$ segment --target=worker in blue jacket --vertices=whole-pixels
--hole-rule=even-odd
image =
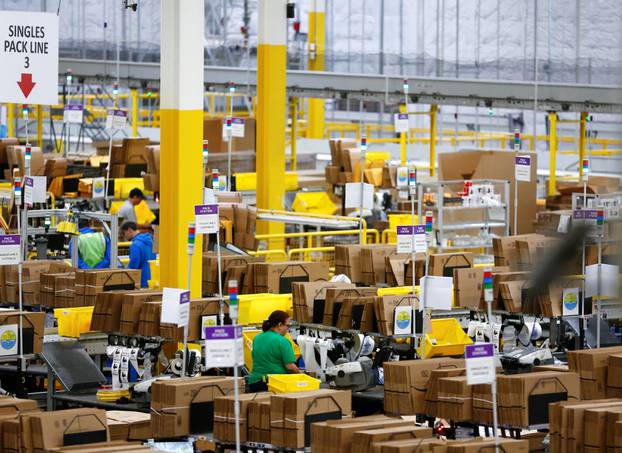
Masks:
[[[78,269],[104,269],[110,267],[110,253],[111,245],[110,238],[102,232],[98,232],[89,226],[79,229],[78,244]],[[71,242],[69,246],[69,252],[71,257],[73,243]]]
[[[150,270],[149,261],[155,259],[156,257],[153,251],[153,239],[151,233],[140,233],[136,223],[129,221],[122,225],[121,229],[126,241],[131,241],[129,253],[130,257],[128,268],[141,270],[141,287],[148,287],[148,282],[151,278],[151,274]]]

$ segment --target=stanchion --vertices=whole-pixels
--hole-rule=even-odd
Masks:
[[[202,154],[203,162],[203,171],[201,181],[201,188],[203,189],[205,186],[205,177],[207,173],[208,159],[208,153],[209,155],[208,146],[208,140],[203,140]],[[203,192],[201,195],[201,199],[205,198],[204,197]]]
[[[20,371],[25,369],[23,346],[23,264],[22,264],[25,254],[25,244],[21,237],[22,229],[21,210],[22,194],[21,179],[16,176],[14,186],[14,196],[17,213],[17,221],[18,233],[20,236],[20,250],[18,266],[18,302],[19,306],[18,327],[18,345],[19,349],[18,354],[18,368]]]
[[[433,211],[426,211],[425,218],[426,245],[425,258],[425,267],[423,283],[421,286],[421,295],[422,321],[422,325],[421,352],[422,350],[421,360],[425,360],[425,337],[426,333],[425,329],[427,310],[427,293],[426,295],[427,280],[429,273],[429,251],[432,242],[431,237],[433,233]],[[413,287],[415,284],[415,268],[413,262]]]
[[[188,228],[187,255],[188,253],[188,269],[187,288],[191,292],[192,259],[194,254],[195,246],[195,223],[190,221]],[[187,366],[188,356],[187,346],[188,336],[188,323],[186,322],[183,329],[183,342],[182,373],[182,377],[186,377]]]
[[[367,141],[366,134],[363,132],[361,136],[360,147],[361,158],[360,163],[361,168],[360,175],[360,209],[359,214],[360,218],[359,227],[359,243],[362,244],[364,243],[363,233],[364,205],[364,196],[365,192],[364,173],[365,164],[367,147]]]
[[[513,234],[518,236],[518,199],[519,183],[518,179],[515,173],[515,179],[514,202],[514,223]],[[514,141],[515,161],[519,154],[516,154],[520,151],[521,145],[521,141],[520,132],[517,128],[514,133]]]
[[[229,90],[230,108],[229,115],[227,118],[227,130],[228,144],[227,167],[227,177],[226,186],[227,190],[231,191],[231,171],[232,149],[232,130],[233,108],[233,93],[235,93],[235,86],[233,83],[229,83]]]
[[[238,364],[238,352],[237,348],[238,332],[238,328],[237,324],[238,320],[238,285],[237,280],[230,280],[228,289],[229,295],[229,305],[230,315],[234,329],[234,339],[235,343],[234,352],[234,365],[233,369],[234,375],[234,405],[235,427],[235,433],[236,453],[240,452],[241,437],[240,436],[240,409],[239,388],[238,379],[239,375]]]
[[[497,354],[492,333],[493,329],[492,305],[493,299],[493,289],[492,272],[490,268],[486,268],[484,272],[484,279],[483,283],[484,289],[484,296],[487,307],[488,322],[491,329],[490,342],[493,343],[493,355],[495,359],[495,366]],[[497,395],[497,384],[496,373],[495,376],[491,383],[492,410],[493,422],[493,436],[495,440],[495,451],[498,451],[498,418]]]

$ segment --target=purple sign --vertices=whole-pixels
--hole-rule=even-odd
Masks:
[[[185,304],[190,302],[190,292],[188,291],[185,292],[180,294],[179,304]]]
[[[531,165],[531,158],[528,156],[517,156],[515,160],[516,165],[520,165],[529,166]]]
[[[597,220],[598,216],[599,210],[593,210],[579,209],[573,211],[573,219],[576,220]]]
[[[397,226],[397,235],[404,235],[421,234],[425,234],[425,225],[400,225],[402,226]],[[414,229],[414,234],[413,232]]]
[[[83,106],[81,105],[77,105],[67,104],[69,105],[65,105],[64,110],[67,111],[81,111],[83,110]]]
[[[244,125],[245,121],[243,118],[235,117],[233,117],[232,120],[232,124],[237,124]]]
[[[492,343],[477,343],[479,344],[467,345],[465,348],[465,359],[471,359],[487,357],[494,357],[494,349]]]
[[[113,109],[115,110],[110,110],[109,109],[108,114],[112,114],[113,116],[122,117],[127,117],[127,112],[123,110],[117,109]]]
[[[228,326],[213,326],[204,328],[205,338],[207,340],[231,340],[242,337],[242,326],[226,325]]]
[[[209,215],[218,214],[218,206],[217,204],[213,204],[211,205],[195,205],[195,215]]]
[[[33,178],[27,177],[25,177],[25,186],[32,188],[34,187],[34,182]]]
[[[397,116],[398,119],[401,120],[408,120],[408,114],[406,113],[398,113]]]
[[[21,241],[20,235],[0,235],[0,246],[5,245],[19,245]]]

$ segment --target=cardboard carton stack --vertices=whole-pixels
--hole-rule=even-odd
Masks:
[[[539,241],[546,237],[538,234],[522,234],[524,235],[507,236],[503,237],[493,238],[493,250],[495,262],[495,266],[500,266],[509,267],[511,271],[519,271],[523,270],[520,265],[521,262],[520,253],[517,247],[517,241]]]
[[[25,416],[38,413],[40,412],[36,402],[31,400],[13,398],[6,396],[0,397],[0,444],[3,452],[14,453],[20,453],[23,445],[20,433],[20,419]]]
[[[397,307],[411,306],[413,303],[413,299],[412,295],[405,296],[392,295],[388,296],[380,296],[375,298],[374,305],[377,331],[383,335],[388,336],[394,335],[395,317],[395,311]],[[415,298],[415,307],[417,302]]]
[[[106,411],[106,417],[111,441],[120,440],[146,440],[152,438],[150,415],[145,413],[128,411]]]
[[[345,418],[341,420],[330,420],[312,424],[311,429],[311,451],[321,453],[335,453],[347,451],[363,451],[368,452],[373,451],[373,445],[388,440],[393,436],[397,439],[422,439],[431,437],[432,431],[428,428],[415,426],[414,422],[405,420],[387,417],[383,415],[373,415],[373,416],[354,418]]]
[[[12,325],[19,326],[21,316],[24,354],[41,353],[43,349],[43,342],[45,326],[45,312],[31,312],[12,310],[0,310],[0,326],[10,326]],[[19,341],[17,346],[19,349]]]
[[[137,334],[141,336],[152,337],[160,336],[160,322],[162,303],[161,301],[149,301],[143,303],[140,310],[138,321]]]
[[[78,270],[75,274],[75,296],[78,306],[94,306],[96,301],[97,295],[99,293],[117,290],[123,290],[127,291],[139,289],[140,285],[140,270],[124,269],[103,269],[99,270]]]
[[[149,139],[145,138],[124,138],[120,147],[113,147],[111,154],[111,167],[110,174],[112,178],[137,177],[142,177],[142,174],[149,172],[147,147],[149,144]]]
[[[579,374],[567,372],[544,371],[523,374],[498,376],[498,394],[499,424],[519,427],[538,426],[549,422],[549,404],[557,401],[580,400],[580,385]]]
[[[390,244],[372,244],[370,245],[362,246],[360,253],[361,283],[368,286],[381,285],[386,283],[386,258],[397,255],[395,246]]]
[[[446,377],[438,379],[438,402],[437,404],[438,414],[455,422],[471,421],[473,418],[472,412],[473,406],[472,386],[468,386],[466,376],[458,376],[454,377]]]
[[[313,391],[294,393],[277,394],[271,397],[270,411],[271,443],[289,449],[302,449],[311,445],[311,432],[313,424],[328,420],[338,420],[351,415],[351,391],[321,389]],[[314,448],[313,451],[319,451]]]
[[[26,305],[40,305],[41,288],[40,283],[41,275],[47,273],[59,273],[68,272],[69,267],[64,261],[50,260],[37,260],[33,261],[27,261],[22,264],[22,287],[23,303]],[[9,265],[7,266],[2,266],[4,271],[4,279],[3,284],[7,303],[19,303],[19,274],[17,265]]]
[[[618,354],[622,354],[622,346],[617,346],[613,347],[587,350],[571,351],[568,354],[568,363],[570,371],[574,372],[579,374],[581,382],[581,399],[585,400],[600,399],[607,397],[608,375],[608,359],[610,355]],[[610,372],[612,383],[617,379],[614,368]]]
[[[217,298],[206,298],[202,299],[192,299],[190,302],[190,308],[188,326],[188,341],[200,341],[203,337],[202,327],[206,325],[216,325],[218,316],[220,311],[220,300]],[[163,338],[176,341],[183,341],[183,328],[179,327],[175,325],[162,323],[160,326],[160,336]],[[225,321],[228,322],[229,306],[228,301],[224,301],[224,305]]]
[[[328,288],[326,291],[326,297],[324,306],[323,319],[322,324],[329,326],[337,326],[341,316],[341,310],[345,303],[346,299],[356,298],[356,299],[365,297],[374,296],[378,293],[376,288],[369,288],[359,287],[357,288]]]
[[[410,254],[398,254],[385,257],[385,279],[386,283],[389,287],[394,286],[412,286],[412,280],[413,270],[412,257]],[[415,255],[415,284],[418,285],[421,277],[424,276],[425,270],[425,255],[420,253]]]
[[[379,298],[376,296],[363,297],[345,298],[342,305],[336,327],[343,329],[349,329],[358,330],[363,333],[374,332],[378,331],[375,313],[375,307]]]
[[[123,309],[126,305],[126,324],[128,315],[133,314],[137,314],[133,304],[138,304],[150,299],[155,300],[161,299],[162,291],[142,290],[133,290],[131,291],[119,290],[99,293],[96,296],[96,300],[91,321],[91,330],[95,331],[112,332],[121,332],[121,325],[123,317]],[[134,320],[130,318],[133,326],[139,319],[137,316]],[[132,334],[136,334],[135,330]]]
[[[459,252],[455,253],[431,254],[429,260],[429,275],[451,277],[453,278],[455,269],[473,268],[474,258],[473,252]]]
[[[454,286],[454,304],[457,306],[474,310],[485,309],[486,307],[484,300],[483,285],[484,268],[460,268],[454,270],[453,278]],[[494,274],[502,272],[506,272],[510,269],[506,267],[494,267],[492,270],[494,279]]]
[[[306,262],[290,261],[288,262],[277,262],[255,263],[253,267],[254,279],[254,289],[256,293],[268,293],[283,294],[292,293],[292,284],[296,282],[303,282],[328,281],[329,268],[328,263],[322,262]]]
[[[235,434],[235,425],[236,421],[234,408],[235,398],[231,395],[229,396],[217,397],[214,401],[214,437],[224,443],[235,443],[236,439]],[[246,442],[249,438],[249,431],[250,427],[249,420],[249,407],[252,402],[270,401],[271,393],[251,393],[249,394],[240,394],[239,398],[240,404],[240,442]]]
[[[439,408],[440,406],[439,401],[440,379],[449,377],[462,376],[465,374],[466,370],[463,368],[453,368],[451,369],[442,369],[432,370],[430,373],[430,377],[426,388],[425,401],[425,409],[424,414],[432,416],[443,416],[443,414]]]
[[[385,414],[390,415],[412,415],[425,413],[426,405],[426,393],[431,371],[439,369],[453,369],[464,368],[464,359],[434,358],[423,361],[417,360],[390,362],[384,363],[385,383]]]
[[[253,250],[257,250],[258,242],[255,238],[257,215],[257,210],[255,207],[242,203],[240,192],[233,192],[227,193],[221,192],[217,194],[220,220],[229,220],[232,224],[233,244],[242,249]],[[233,201],[224,201],[229,198]]]
[[[40,306],[48,308],[63,308],[70,307],[69,303],[75,300],[75,273],[60,272],[62,273],[45,273],[40,275]],[[73,277],[74,281],[72,285],[68,285],[68,279],[62,277]]]
[[[23,177],[26,175],[25,154],[26,147],[14,145],[6,147],[6,153],[9,172],[16,168],[19,170],[19,175]],[[45,164],[42,150],[38,147],[31,147],[30,174],[32,176],[44,176]],[[11,173],[8,178],[5,171],[5,178],[10,180],[12,173]]]
[[[138,333],[141,316],[141,313],[143,305],[148,302],[159,302],[162,298],[162,291],[140,290],[142,291],[136,291],[126,292],[122,301],[119,326],[121,333],[128,335],[135,335]]]
[[[354,182],[353,168],[355,163],[361,160],[357,153],[351,151],[351,149],[356,149],[357,143],[355,140],[330,140],[329,143],[331,154],[331,164],[326,167],[325,173],[326,179],[329,184],[344,184],[348,182]]]
[[[487,425],[491,425],[493,422],[493,418],[492,389],[490,384],[480,384],[472,386],[473,406],[473,420],[476,422]]]
[[[294,319],[301,323],[312,323],[321,324],[323,321],[323,317],[326,300],[326,293],[329,288],[354,288],[355,284],[350,284],[339,282],[296,282],[292,284],[292,296]]]
[[[143,175],[144,186],[146,190],[155,192],[160,190],[160,145],[152,145],[145,148],[148,167],[148,172]]]
[[[247,268],[249,263],[262,262],[264,257],[255,257],[248,255],[233,255],[223,254],[221,257],[221,276],[223,287],[223,293],[227,290],[229,281],[234,279],[238,281],[238,287],[242,288],[247,277]],[[218,294],[218,262],[216,253],[212,252],[205,252],[203,256],[202,285],[202,293],[206,295]]]
[[[271,406],[270,399],[262,399],[260,400],[254,400],[248,403],[248,440],[252,442],[267,443],[271,443],[270,426],[270,408]]]
[[[195,433],[212,432],[214,420],[214,402],[217,397],[227,395],[233,392],[234,379],[226,377],[196,377],[198,378],[186,379],[157,381],[152,384],[151,419],[152,433],[155,439],[179,437]],[[243,380],[238,384],[243,387]]]
[[[32,440],[33,453],[47,453],[53,449],[69,445],[90,444],[100,442],[106,442],[110,441],[105,410],[86,408],[80,408],[34,414],[30,416],[30,428]]]

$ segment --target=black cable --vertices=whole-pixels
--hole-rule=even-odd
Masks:
[[[61,5],[62,0],[59,0],[58,5],[57,12],[57,16],[59,16]]]

